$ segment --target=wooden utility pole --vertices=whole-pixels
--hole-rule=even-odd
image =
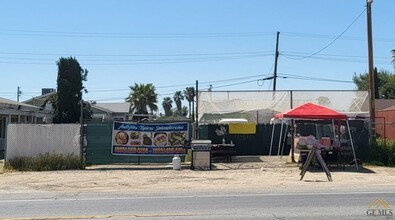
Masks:
[[[278,49],[279,42],[279,38],[280,32],[277,32],[276,43],[275,60],[274,68],[273,85],[273,91],[277,90],[276,89],[276,85],[277,73],[277,66],[279,54]]]
[[[371,131],[371,143],[374,143],[376,139],[375,118],[375,89],[374,74],[373,53],[372,31],[371,9],[371,5],[373,1],[374,0],[367,0],[367,28],[368,50],[368,55],[369,77],[369,82],[370,104],[370,109]]]

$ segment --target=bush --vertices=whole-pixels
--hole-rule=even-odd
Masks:
[[[60,170],[75,169],[79,169],[84,168],[82,164],[79,157],[73,154],[64,155],[60,154],[46,154],[44,155],[40,155],[36,157],[30,158],[32,157],[19,157],[8,160],[5,165],[6,169],[12,169],[22,171],[41,171]]]
[[[387,166],[395,166],[395,141],[381,138],[377,138],[376,143],[375,145],[370,146],[369,154],[370,156],[369,158],[370,162],[373,162]]]

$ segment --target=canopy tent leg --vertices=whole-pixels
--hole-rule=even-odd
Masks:
[[[272,129],[271,142],[269,153],[269,156],[271,156],[273,144],[274,134],[275,127],[276,123],[274,121]]]
[[[353,152],[355,165],[357,170],[358,170],[358,164],[356,156],[354,147],[353,142],[352,136],[351,133],[349,123],[347,119],[346,121],[348,130],[351,144],[352,150]]]
[[[284,140],[282,140],[282,145],[280,158],[282,158],[283,154],[284,148],[285,143],[288,136],[287,134],[288,130],[288,126],[286,125],[285,133],[284,136]]]
[[[333,136],[334,139],[332,140],[338,140],[336,138],[336,134],[335,127],[334,120],[332,120],[332,126],[333,132],[334,138]]]
[[[278,147],[278,152],[277,156],[281,155],[280,154],[280,151],[282,139],[282,135],[283,131],[284,121],[282,120],[281,124],[280,135]]]

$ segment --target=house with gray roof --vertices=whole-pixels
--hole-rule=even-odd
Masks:
[[[4,151],[6,141],[7,125],[11,123],[27,123],[31,124],[42,123],[49,120],[52,121],[52,113],[40,107],[35,106],[20,102],[18,102],[0,97],[0,152]]]
[[[130,114],[130,103],[125,102],[123,103],[91,103],[92,117],[94,120],[107,121],[125,121],[129,120]]]

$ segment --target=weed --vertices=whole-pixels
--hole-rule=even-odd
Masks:
[[[8,160],[5,165],[5,169],[9,170],[30,171],[43,171],[57,170],[78,169],[82,169],[82,164],[79,157],[73,154],[64,155],[60,154],[50,154],[46,154],[37,156],[38,157],[19,157]]]

